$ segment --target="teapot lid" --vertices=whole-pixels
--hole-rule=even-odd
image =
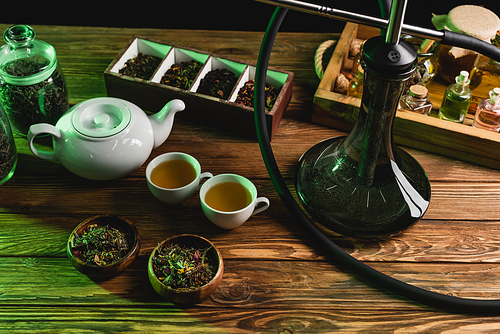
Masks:
[[[115,98],[96,98],[84,102],[78,105],[74,111],[72,117],[72,125],[77,132],[83,135],[95,138],[102,138],[114,135],[125,129],[129,124],[132,118],[130,109],[126,104]]]

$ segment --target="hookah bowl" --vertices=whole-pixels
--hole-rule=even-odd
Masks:
[[[392,132],[393,122],[400,97],[415,69],[417,61],[417,53],[411,44],[405,41],[397,43],[388,43],[382,35],[365,41],[361,62],[364,69],[363,93],[358,120],[349,136],[331,138],[317,144],[304,153],[297,164],[295,182],[298,197],[309,214],[322,225],[343,235],[361,238],[375,238],[399,233],[419,220],[428,208],[431,192],[429,180],[424,170],[412,156],[394,145]]]

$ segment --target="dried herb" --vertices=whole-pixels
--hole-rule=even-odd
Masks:
[[[160,83],[179,88],[188,90],[190,88],[196,76],[202,67],[202,63],[195,60],[192,60],[188,62],[182,62],[179,64],[173,64],[165,73],[160,82]]]
[[[173,289],[189,290],[198,288],[210,282],[215,275],[215,269],[207,257],[207,253],[210,248],[201,249],[197,249],[178,244],[170,244],[159,247],[152,260],[154,272],[157,278],[165,284]]]
[[[255,86],[254,80],[249,80],[241,87],[236,98],[236,102],[252,108],[254,107],[254,84]],[[275,88],[269,84],[266,83],[265,88],[266,105],[265,106],[266,111],[270,111],[273,107],[278,95],[279,95],[280,90]]]
[[[75,235],[72,241],[72,247],[71,249],[74,256],[89,264],[104,266],[114,263],[124,258],[129,253],[131,246],[127,238],[127,234],[109,225],[100,226],[102,225],[93,224],[89,226],[83,231],[81,235]]]
[[[154,56],[142,53],[138,53],[138,55],[126,61],[124,65],[119,71],[119,73],[127,76],[140,78],[145,80],[149,80],[152,76],[162,60],[161,58]]]
[[[17,151],[13,137],[11,131],[9,121],[0,106],[0,184],[2,184],[8,180],[14,171],[15,166],[17,161]]]
[[[58,64],[56,68],[50,77],[40,82],[29,85],[18,85],[5,82],[0,86],[0,100],[9,118],[13,131],[21,135],[26,136],[31,125],[38,123],[48,123],[55,125],[58,120],[69,109],[67,88],[61,68]],[[4,65],[4,70],[12,76],[25,77],[41,72],[50,64],[49,60],[41,56],[37,56],[30,58],[17,59]]]
[[[200,84],[197,90],[197,93],[203,94],[227,100],[235,84],[237,79],[234,73],[226,69],[216,69],[207,73],[204,78],[200,82]]]
[[[50,65],[50,61],[46,58],[42,56],[38,55],[30,58],[23,58],[8,62],[4,67],[5,72],[10,75],[23,77],[26,76],[30,76],[41,72]]]

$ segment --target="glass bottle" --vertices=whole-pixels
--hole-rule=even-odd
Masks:
[[[437,46],[437,42],[433,41],[434,40],[424,39],[417,50],[418,58],[418,63],[416,68],[415,73],[411,81],[416,84],[427,86],[433,81],[437,74],[437,61],[435,57],[438,48]]]
[[[438,115],[438,118],[458,123],[463,123],[472,99],[472,93],[468,86],[469,82],[469,73],[466,71],[461,71],[459,76],[456,77],[456,84],[452,84],[446,88]]]
[[[401,38],[413,45],[417,51],[417,58],[418,62],[414,74],[408,84],[427,86],[433,81],[437,74],[437,62],[436,53],[438,49],[438,43],[433,40],[419,38],[409,35],[402,35]]]
[[[10,123],[4,110],[0,103],[0,186],[6,182],[13,176],[17,163],[17,151],[11,129]]]
[[[55,49],[48,43],[35,39],[35,32],[29,25],[13,25],[4,32],[5,43],[0,49],[0,100],[6,112],[11,124],[13,132],[22,136],[26,136],[31,125],[37,123],[47,123],[55,125],[60,116],[68,110],[68,95],[65,80],[60,66],[57,60]]]
[[[347,90],[347,96],[355,97],[361,99],[363,92],[363,81],[364,71],[361,65],[358,65],[358,68],[356,74],[354,78],[350,80]]]
[[[500,88],[495,88],[489,93],[490,97],[482,100],[478,104],[474,121],[472,126],[478,128],[484,129],[489,131],[498,132],[500,131]]]
[[[476,96],[487,96],[488,93],[496,87],[500,87],[500,62],[491,59],[483,55],[479,55],[475,65],[471,72],[471,77],[469,86]],[[491,41],[492,45],[494,45],[500,48],[500,29]]]
[[[428,97],[428,89],[421,85],[412,85],[407,93],[403,95],[400,101],[400,108],[417,113],[425,115],[429,115],[432,108],[432,104]]]
[[[359,52],[354,56],[352,69],[350,74],[353,79],[356,75],[359,68],[359,66],[361,63],[361,55],[363,51],[363,48],[364,40],[359,47]]]

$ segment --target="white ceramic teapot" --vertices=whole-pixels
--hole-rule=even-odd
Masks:
[[[185,108],[184,102],[177,99],[169,101],[158,113],[149,116],[141,109],[134,104],[125,100],[111,97],[89,99],[74,106],[60,118],[55,126],[45,123],[34,124],[30,128],[27,138],[31,151],[40,158],[52,160],[59,160],[63,166],[73,173],[81,177],[94,180],[108,180],[120,178],[133,172],[145,162],[153,149],[161,145],[167,138],[171,131],[175,114]],[[42,150],[34,146],[34,137],[45,134],[51,135],[53,140],[53,151]]]

